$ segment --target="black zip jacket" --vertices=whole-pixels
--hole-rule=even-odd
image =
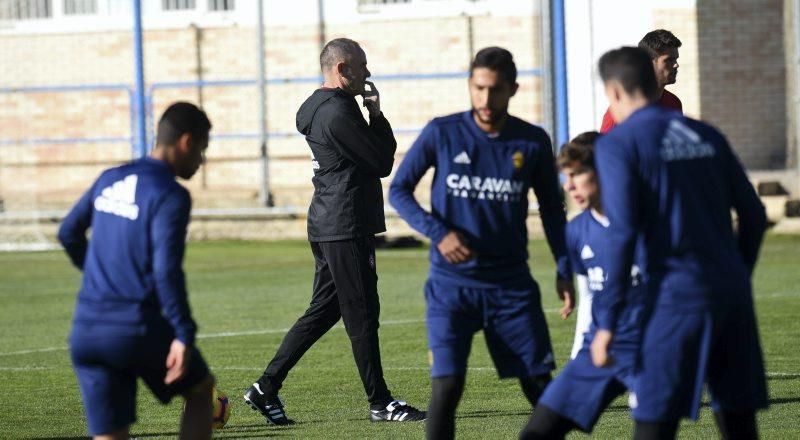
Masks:
[[[296,125],[299,132],[305,135],[312,152],[314,194],[309,208],[307,228],[309,241],[316,242],[343,240],[380,233],[386,231],[383,204],[383,196],[380,178],[388,176],[391,172],[397,145],[390,124],[384,116],[371,117],[369,125],[365,120],[354,97],[337,88],[333,89],[322,88],[315,91],[301,106],[296,116]]]

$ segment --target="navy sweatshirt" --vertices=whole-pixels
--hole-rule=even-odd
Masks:
[[[77,203],[63,221],[58,234],[59,239],[73,263],[84,273],[75,311],[74,322],[75,326],[90,325],[96,328],[108,327],[133,335],[147,331],[150,324],[166,319],[174,330],[176,338],[189,345],[194,343],[196,326],[191,316],[182,266],[191,201],[188,191],[176,182],[173,172],[166,163],[150,158],[144,158],[131,163],[105,171]],[[87,240],[86,233],[91,227],[91,241]]]
[[[610,262],[608,251],[608,220],[596,217],[588,208],[572,219],[566,226],[566,237],[568,253],[573,271],[577,274],[586,276],[593,300],[605,294],[605,286]],[[643,242],[639,240],[636,247],[634,262],[630,269],[628,280],[628,287],[621,299],[621,310],[614,338],[614,346],[629,349],[638,348],[642,335],[642,325],[649,313],[645,280],[646,263]],[[597,330],[596,321],[593,313],[592,323],[584,340],[584,348],[589,346]]]
[[[595,298],[593,306],[598,327],[614,331],[616,327],[624,293],[627,289],[637,236],[641,233],[645,241],[649,291],[656,296],[655,308],[682,310],[707,310],[711,307],[724,307],[727,303],[750,301],[750,278],[766,226],[765,210],[728,142],[719,132],[708,125],[654,105],[650,105],[636,111],[620,125],[598,140],[596,147],[596,163],[602,190],[602,206],[610,221],[608,246],[609,264],[605,292]],[[738,218],[738,234],[733,233],[731,209],[735,210]]]
[[[528,193],[532,187],[536,195],[547,239],[557,264],[557,276],[562,279],[572,279],[564,239],[565,212],[549,137],[542,129],[511,116],[500,133],[493,137],[481,130],[474,121],[471,111],[434,119],[426,126],[405,156],[390,186],[389,199],[402,218],[432,241],[430,278],[454,284],[475,287],[513,286],[530,279],[527,246]],[[477,255],[469,261],[455,265],[448,263],[435,246],[451,230],[460,232],[467,238],[467,244]],[[431,190],[431,212],[425,211],[414,197],[413,192],[419,181],[430,167],[436,168]]]

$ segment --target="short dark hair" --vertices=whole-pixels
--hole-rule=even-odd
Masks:
[[[652,60],[666,53],[668,49],[676,48],[676,49],[682,46],[682,42],[671,32],[663,29],[659,29],[650,32],[645,35],[638,44],[638,47],[646,51]]]
[[[357,50],[362,50],[358,42],[347,38],[338,38],[330,41],[325,45],[320,54],[320,68],[324,71],[334,66],[337,62],[347,59],[348,55],[353,53]]]
[[[648,98],[652,98],[657,94],[658,86],[652,61],[645,50],[635,47],[622,47],[607,52],[601,57],[598,63],[599,73],[604,83],[613,80],[619,81],[628,94],[633,94],[638,91]]]
[[[594,152],[594,144],[601,135],[601,133],[594,131],[588,131],[580,134],[567,143],[562,146],[557,157],[557,164],[559,168],[564,168],[572,164],[576,163],[584,167],[595,169]]]
[[[470,66],[470,78],[474,69],[483,67],[494,71],[500,74],[502,78],[512,85],[516,83],[517,73],[517,69],[511,52],[504,48],[492,46],[484,48],[477,52]]]
[[[193,104],[186,102],[175,102],[166,109],[159,120],[157,130],[157,144],[164,146],[171,146],[176,144],[180,137],[184,134],[189,133],[194,140],[207,140],[212,126],[205,112]]]

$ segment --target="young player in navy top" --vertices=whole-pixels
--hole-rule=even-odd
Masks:
[[[548,242],[558,265],[557,290],[564,303],[562,318],[571,314],[574,293],[564,238],[565,213],[549,137],[542,129],[509,115],[507,111],[509,100],[517,92],[516,69],[511,53],[502,48],[490,47],[479,51],[472,63],[469,84],[473,110],[435,119],[428,124],[405,156],[390,187],[390,202],[411,226],[432,240],[430,275],[425,287],[429,346],[432,360],[432,395],[426,428],[428,438],[453,438],[455,429],[454,414],[462,393],[473,334],[482,328],[500,377],[519,377],[524,392],[532,405],[537,401],[555,365],[538,286],[531,276],[527,261],[527,242],[528,192],[534,189]],[[430,166],[436,169],[431,190],[431,212],[425,211],[414,197],[413,190]]]
[[[614,118],[620,125],[596,142],[596,160],[602,191],[602,205],[610,221],[608,246],[609,264],[604,294],[594,297],[593,310],[598,330],[591,346],[593,362],[600,367],[608,364],[608,347],[619,330],[624,294],[637,240],[642,236],[646,245],[648,288],[655,307],[644,331],[641,350],[641,366],[634,385],[637,404],[633,410],[637,435],[653,438],[673,438],[680,417],[697,417],[703,383],[708,385],[717,422],[724,438],[756,438],[755,411],[768,405],[764,368],[752,298],[751,277],[766,226],[765,210],[725,137],[710,126],[653,104],[657,85],[650,58],[642,49],[626,47],[608,52],[599,60],[599,69]],[[733,231],[731,209],[736,211],[739,231]]]
[[[562,439],[570,430],[577,429],[590,432],[603,411],[613,399],[632,387],[638,349],[641,338],[641,324],[648,311],[644,281],[644,259],[643,246],[638,246],[635,262],[630,271],[630,286],[624,296],[624,308],[611,350],[615,362],[608,369],[593,366],[588,348],[596,330],[590,315],[586,322],[586,333],[580,335],[581,347],[564,369],[546,389],[521,437],[525,439]],[[558,165],[564,177],[564,190],[583,211],[569,222],[566,229],[567,249],[575,276],[585,278],[588,296],[581,292],[581,301],[590,300],[594,295],[604,295],[605,276],[609,265],[606,240],[609,223],[600,204],[600,190],[595,169],[593,146],[600,133],[587,131],[562,147],[557,159]]]
[[[175,103],[165,111],[158,124],[157,144],[150,156],[104,172],[63,220],[58,236],[73,264],[84,272],[77,300],[70,339],[71,356],[82,394],[90,433],[99,439],[128,439],[130,426],[136,419],[136,378],[141,378],[161,402],[166,403],[179,393],[186,401],[180,432],[181,439],[210,439],[213,377],[194,343],[197,328],[190,311],[182,266],[191,202],[189,192],[176,182],[175,177],[189,179],[203,162],[211,125],[204,111],[189,103]],[[85,236],[91,228],[91,241]]]

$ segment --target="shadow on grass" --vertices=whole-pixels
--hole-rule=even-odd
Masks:
[[[288,437],[297,437],[296,433],[294,435],[287,433],[277,433],[273,431],[265,432],[254,432],[250,433],[236,432],[224,432],[218,431],[214,433],[213,438],[228,438],[232,439],[249,438],[265,438]]]
[[[87,436],[62,436],[60,437],[26,437],[27,440],[86,440],[91,438]]]
[[[607,407],[604,411],[607,412],[626,412],[630,411],[630,407],[625,404],[621,404],[623,405],[611,405]]]
[[[768,374],[767,381],[772,381],[795,380],[800,379],[800,374],[781,374],[783,375],[775,376],[769,376]]]
[[[232,425],[222,429],[214,431],[213,438],[249,438],[284,437],[292,435],[290,432],[293,428],[303,425],[298,422],[293,425],[287,426],[271,426],[263,424]],[[131,439],[142,439],[164,437],[173,438],[177,438],[180,433],[173,431],[167,431],[163,432],[149,432],[139,433],[135,432],[131,433]],[[27,437],[27,440],[86,440],[91,438],[87,436],[50,436],[46,437]]]
[[[456,415],[456,419],[482,418],[504,416],[529,416],[531,413],[531,411],[524,411],[483,410],[473,410],[469,411],[458,412]]]
[[[513,416],[530,415],[531,411],[514,411],[492,410],[475,410],[471,411],[458,412],[455,419],[480,418],[486,418],[502,416]],[[364,421],[366,418],[348,418],[347,421],[355,422]],[[417,421],[415,422],[401,422],[404,424],[425,423],[422,421]],[[377,423],[383,423],[382,421]]]
[[[778,405],[796,403],[800,403],[800,397],[794,397],[790,398],[774,398],[769,400],[770,405]]]
[[[250,424],[246,425],[230,425],[225,428],[214,431],[213,438],[249,438],[282,437],[291,435],[289,431],[298,426],[297,424],[289,426],[270,426],[263,424]],[[135,433],[131,434],[131,439],[142,439],[158,437],[163,437],[178,438],[179,432],[151,432],[149,433]]]

